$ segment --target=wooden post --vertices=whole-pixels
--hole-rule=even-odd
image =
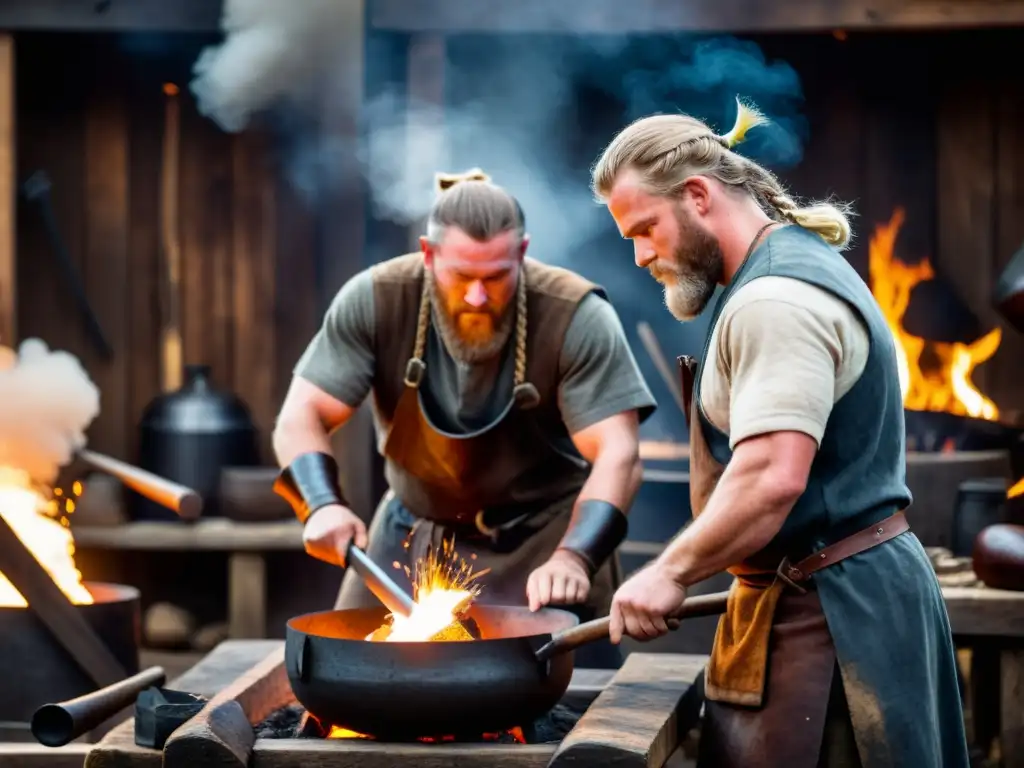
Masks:
[[[16,239],[15,235],[16,165],[15,86],[14,40],[11,33],[0,33],[0,345],[15,346],[17,339],[16,314]]]

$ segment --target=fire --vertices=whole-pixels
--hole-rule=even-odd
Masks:
[[[1007,492],[1007,499],[1013,499],[1018,497],[1024,495],[1024,477],[1022,479],[1016,482]]]
[[[483,734],[481,738],[483,742],[496,742],[501,741],[503,736],[507,735],[514,741],[521,744],[527,744],[524,732],[517,726],[504,733]],[[329,739],[355,739],[374,740],[374,737],[339,727],[332,727],[327,737]],[[453,735],[446,737],[424,737],[417,740],[421,743],[451,743],[457,741]]]
[[[992,357],[1001,342],[1001,329],[997,328],[971,344],[930,341],[910,334],[902,327],[902,320],[909,304],[911,291],[919,282],[934,278],[934,271],[928,258],[915,265],[909,265],[895,258],[895,240],[905,218],[904,209],[897,208],[888,224],[878,224],[869,245],[869,285],[885,317],[895,342],[901,389],[905,408],[918,411],[937,411],[989,420],[998,419],[999,411],[995,404],[978,390],[971,381],[971,374],[977,366]]]
[[[54,489],[54,498],[49,501],[35,488],[27,472],[9,467],[0,467],[0,514],[71,602],[77,604],[92,604],[93,597],[82,583],[82,576],[75,566],[73,537],[65,513],[71,514],[75,508],[75,499],[81,494],[81,486],[76,481],[70,498],[59,489]],[[27,607],[27,601],[0,571],[0,607]]]
[[[456,553],[451,540],[445,540],[439,549],[431,551],[426,558],[415,565],[414,606],[411,616],[391,615],[390,622],[370,635],[366,640],[390,642],[400,642],[469,640],[474,639],[457,618],[480,592],[480,586],[474,582],[488,571],[474,571],[470,565]]]

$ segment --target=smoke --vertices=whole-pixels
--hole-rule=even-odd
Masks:
[[[338,68],[344,53],[338,47],[336,30],[353,22],[348,4],[334,0],[305,0],[300,4],[266,0],[227,0],[222,24],[227,37],[221,45],[205,49],[195,64],[192,88],[202,112],[228,131],[241,131],[255,115],[272,110],[289,147],[286,169],[298,189],[312,198],[342,182],[355,161],[367,181],[375,217],[405,224],[421,221],[433,200],[433,173],[479,166],[521,199],[530,231],[545,260],[565,263],[573,249],[592,237],[602,214],[589,193],[587,169],[602,146],[625,122],[653,112],[680,111],[701,116],[723,133],[733,121],[737,94],[753,101],[773,119],[769,126],[755,131],[745,150],[774,167],[788,167],[800,161],[807,125],[799,113],[803,98],[798,75],[786,62],[767,62],[756,44],[731,38],[664,35],[613,38],[564,35],[538,37],[492,36],[450,37],[445,76],[449,96],[443,106],[408,101],[404,85],[367,93],[361,118],[363,141],[316,131],[316,116],[326,113],[348,74]],[[602,140],[589,148],[589,156],[579,157],[577,133],[587,130],[588,114],[579,114],[580,89],[601,93],[620,110],[614,123],[589,131]],[[547,28],[571,30],[575,14],[537,5]]]
[[[708,320],[705,316],[690,324],[677,324],[664,309],[660,288],[633,264],[632,248],[621,240],[607,211],[592,199],[589,174],[593,162],[618,130],[632,120],[651,113],[687,113],[705,120],[720,134],[734,121],[737,95],[755,103],[772,121],[754,130],[738,151],[777,171],[799,164],[808,134],[801,80],[786,61],[769,61],[756,43],[734,37],[681,34],[603,36],[575,34],[580,8],[575,3],[468,3],[513,28],[550,29],[552,34],[456,35],[446,37],[443,104],[410,102],[407,82],[375,83],[381,72],[409,72],[403,45],[392,45],[384,34],[369,37],[365,49],[368,83],[356,126],[342,105],[354,86],[351,63],[354,56],[327,33],[354,23],[348,3],[330,1],[226,0],[224,21],[225,41],[199,56],[192,85],[200,110],[227,131],[239,131],[258,116],[270,116],[281,140],[283,171],[314,208],[361,175],[375,219],[420,226],[434,198],[434,173],[480,167],[521,201],[531,237],[530,254],[545,262],[568,267],[605,286],[630,336],[640,320],[651,323],[663,347],[672,354],[699,353]],[[686,439],[684,422],[666,408],[657,436]],[[671,402],[654,368],[642,352],[638,358],[660,402]],[[364,245],[370,260],[397,256],[372,240]],[[343,130],[325,131],[323,124],[342,125]],[[523,14],[541,14],[544,18],[522,19]]]
[[[50,350],[40,339],[26,339],[16,352],[11,347],[0,346],[0,465],[23,469],[37,482],[49,485],[56,479],[61,466],[70,462],[75,452],[86,444],[85,431],[100,410],[100,392],[77,359],[67,352]]]

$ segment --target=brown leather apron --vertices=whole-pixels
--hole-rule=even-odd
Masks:
[[[735,576],[726,613],[721,617],[705,677],[706,701],[698,764],[703,768],[764,768],[773,767],[859,766],[850,718],[837,671],[835,651],[818,595],[807,575],[820,564],[800,561],[807,573],[793,570],[787,560],[777,566],[747,561],[727,570]],[[690,430],[691,503],[695,519],[702,512],[725,468],[712,455],[700,427],[699,396],[694,397],[695,361],[689,356],[679,358],[685,406]]]
[[[420,387],[427,373],[424,357],[430,317],[431,280],[425,276],[413,355],[406,367],[405,388],[399,398],[384,446],[385,457],[445,497],[460,501],[454,514],[430,519],[417,514],[413,501],[399,498],[390,490],[379,506],[370,527],[368,555],[386,567],[390,563],[397,581],[411,591],[407,570],[446,540],[453,543],[455,551],[476,571],[488,571],[479,580],[482,604],[527,605],[526,586],[529,575],[551,557],[568,527],[577,493],[542,502],[491,507],[493,499],[501,499],[514,468],[524,465],[523,455],[534,461],[539,452],[547,455],[547,462],[572,462],[545,439],[529,413],[539,400],[537,390],[526,381],[526,272],[519,282],[516,311],[514,387],[510,402],[492,423],[469,434],[452,434],[435,425],[424,408]],[[608,614],[612,597],[621,579],[614,557],[595,574],[586,605],[570,607],[584,620]],[[354,574],[346,574],[335,607],[346,608],[375,604],[374,599]],[[589,658],[591,666],[618,666],[622,655],[611,643],[597,643],[578,653],[578,664]]]

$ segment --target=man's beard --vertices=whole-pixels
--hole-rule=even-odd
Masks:
[[[706,307],[724,275],[724,259],[718,240],[690,221],[681,208],[676,208],[675,213],[679,228],[679,244],[672,256],[672,266],[652,265],[650,272],[664,287],[665,304],[671,314],[680,321],[689,321],[697,317]]]
[[[432,316],[439,334],[447,350],[456,360],[468,364],[479,363],[493,358],[503,350],[512,332],[515,316],[515,302],[511,303],[501,315],[497,315],[487,310],[478,310],[468,306],[459,306],[453,311],[447,307],[435,283],[432,287]],[[459,328],[459,316],[473,313],[486,314],[491,317],[491,332],[470,337]]]

